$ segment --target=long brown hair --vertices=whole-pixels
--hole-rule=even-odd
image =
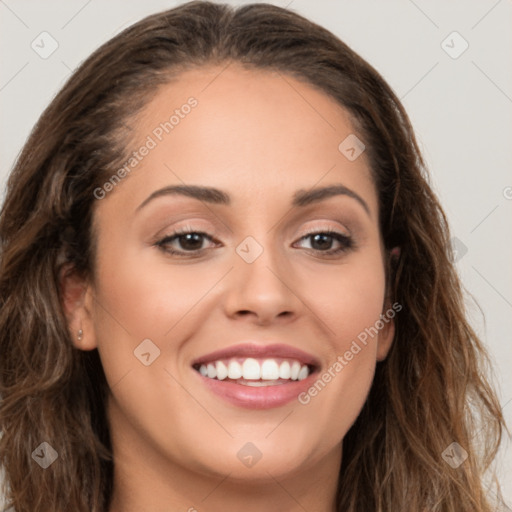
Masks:
[[[206,2],[192,2],[146,18],[127,29],[102,46],[79,67],[40,118],[11,172],[0,220],[0,431],[0,463],[5,471],[7,497],[17,512],[106,512],[112,491],[113,459],[104,406],[108,389],[97,351],[83,352],[73,347],[62,307],[58,276],[67,265],[93,280],[95,247],[91,229],[96,187],[101,186],[126,158],[131,121],[159,88],[185,69],[210,64],[228,65],[233,62],[255,69],[273,70],[310,84],[336,100],[347,111],[364,140],[379,197],[381,233],[387,250],[399,245],[402,254],[388,273],[391,297],[401,305],[394,344],[386,360],[378,364],[374,382],[360,416],[345,437],[337,500],[339,512],[441,511],[446,512],[490,511],[483,476],[498,449],[504,424],[497,398],[486,377],[487,356],[481,343],[466,320],[462,292],[452,258],[447,220],[428,182],[426,170],[408,117],[398,98],[377,71],[329,31],[288,10],[262,3],[237,8]],[[44,469],[34,462],[31,453],[44,441],[58,452],[59,461]],[[443,453],[455,441],[470,455],[457,469],[446,462]]]

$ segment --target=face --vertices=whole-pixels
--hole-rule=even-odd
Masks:
[[[339,148],[341,142],[355,133],[348,114],[330,97],[286,75],[265,71],[249,71],[233,64],[227,68],[211,67],[187,72],[161,90],[133,122],[136,138],[125,173],[98,192],[93,216],[97,250],[95,282],[89,282],[83,303],[71,316],[71,327],[84,333],[77,346],[83,350],[98,349],[111,392],[108,415],[118,456],[134,461],[208,475],[231,474],[232,478],[254,480],[271,474],[278,478],[317,466],[336,468],[340,460],[342,439],[360,412],[370,387],[376,363],[385,357],[393,336],[393,321],[380,319],[386,313],[384,255],[378,224],[378,200],[365,153],[354,159],[353,138]],[[334,186],[327,194],[314,191]],[[174,187],[195,187],[181,192]]]

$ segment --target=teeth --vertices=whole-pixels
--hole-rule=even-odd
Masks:
[[[287,361],[283,361],[280,366],[279,369],[279,377],[283,379],[290,379],[291,375],[290,363]]]
[[[279,379],[279,367],[274,359],[266,359],[263,363],[261,367],[261,378],[264,380],[275,380]]]
[[[242,377],[242,366],[236,361],[230,361],[229,365],[228,366],[228,376],[229,378],[234,380],[239,379]]]
[[[232,380],[240,381],[239,383],[249,386],[261,386],[283,384],[282,380],[302,380],[308,377],[310,370],[307,365],[302,365],[297,361],[283,361],[279,364],[276,360],[271,358],[260,361],[254,358],[247,358],[241,363],[237,360],[233,359],[228,362],[218,361],[200,365],[199,372],[203,376],[214,379],[221,380],[228,378]]]
[[[242,381],[238,381],[238,383],[244,385],[252,387],[263,387],[286,384],[284,382],[276,380],[274,381],[266,381],[261,380],[257,381],[248,381],[244,382]]]
[[[217,375],[216,367],[212,364],[208,364],[207,367],[207,376],[210,378],[215,378]]]
[[[298,379],[299,381],[304,379],[307,378],[307,377],[309,373],[308,367],[304,365],[301,368],[298,375]]]
[[[216,362],[217,378],[219,380],[224,380],[228,375],[228,369],[226,365],[221,361]]]
[[[291,379],[293,380],[297,380],[301,367],[300,362],[299,364],[296,360],[291,366]]]
[[[260,366],[257,360],[252,358],[247,358],[244,362],[242,366],[242,375],[245,380],[259,380],[261,376]]]

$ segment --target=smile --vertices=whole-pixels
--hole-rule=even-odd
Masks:
[[[292,380],[294,381],[306,379],[311,372],[310,367],[295,360],[282,360],[280,361],[273,358],[264,359],[247,358],[243,359],[220,360],[205,364],[199,365],[198,371],[205,377],[222,381],[226,379],[242,384],[256,386],[281,384],[283,381]]]
[[[318,360],[313,356],[293,347],[284,345],[259,345],[250,343],[230,347],[199,358],[192,363],[192,368],[207,388],[216,395],[235,406],[253,409],[267,409],[282,406],[296,399],[299,394],[309,387],[320,366]]]

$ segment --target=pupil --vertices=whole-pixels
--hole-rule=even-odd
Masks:
[[[330,240],[332,236],[328,235],[320,234],[316,234],[313,238],[313,246],[315,249],[314,245],[320,246],[315,248],[319,249],[329,249],[332,241]],[[317,243],[320,238],[320,242],[319,244]]]
[[[202,235],[195,233],[190,233],[181,236],[181,244],[184,249],[195,250],[201,248],[202,242],[201,237]]]

